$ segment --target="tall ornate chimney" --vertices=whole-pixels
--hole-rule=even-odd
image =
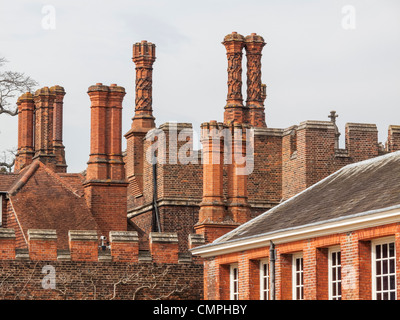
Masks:
[[[155,127],[155,119],[153,115],[152,104],[152,78],[153,64],[156,60],[155,51],[155,44],[145,41],[133,44],[133,57],[132,59],[136,66],[136,75],[135,90],[136,94],[135,101],[135,114],[133,118],[131,129],[124,135],[127,140],[126,171],[127,178],[130,184],[138,184],[140,190],[143,190],[143,163],[145,160],[143,149],[143,140],[149,130]]]
[[[225,107],[224,118],[224,123],[228,124],[232,122],[243,123],[245,120],[245,107],[243,106],[242,85],[242,52],[245,42],[244,37],[236,32],[227,35],[222,43],[225,47],[227,52],[228,66],[227,70],[228,72],[228,78],[227,85],[228,83],[227,103]]]
[[[261,78],[261,52],[266,43],[265,43],[263,38],[255,33],[245,37],[245,45],[247,60],[247,101],[246,105],[248,108],[248,123],[254,127],[266,127],[265,118],[264,101],[266,97],[266,87],[262,85]]]

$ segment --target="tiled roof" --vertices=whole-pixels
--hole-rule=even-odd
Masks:
[[[345,219],[351,215],[367,213],[382,209],[400,205],[400,151],[346,166],[297,195],[273,208],[214,241],[213,244],[219,244],[228,241],[234,241],[246,238],[300,227],[340,219]]]
[[[11,186],[18,178],[18,174],[12,173],[0,173],[0,192],[6,192]]]
[[[61,178],[58,174],[53,172],[37,160],[22,172],[9,190],[9,196],[17,218],[26,237],[28,229],[56,229],[58,237],[58,245],[59,249],[64,249],[68,248],[68,230],[98,230],[98,227],[88,207],[85,199],[78,185],[79,176],[63,174]]]

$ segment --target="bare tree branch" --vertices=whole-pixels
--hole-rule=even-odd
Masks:
[[[18,111],[14,103],[14,107],[10,101],[11,100],[15,100],[19,94],[22,94],[26,92],[30,92],[39,84],[35,80],[21,72],[9,71],[4,71],[0,70],[0,114],[4,113],[13,116],[17,115]],[[0,68],[4,66],[7,61],[4,57],[0,57]]]
[[[8,153],[12,155],[11,156],[7,155],[8,154],[4,151],[3,150],[3,154],[0,158],[0,172],[11,172],[13,167],[15,163],[15,158],[17,151],[16,149],[12,150],[7,150]]]

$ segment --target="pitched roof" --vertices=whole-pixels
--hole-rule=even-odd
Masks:
[[[316,225],[326,222],[349,218],[355,215],[369,214],[385,208],[400,206],[400,152],[395,152],[386,155],[346,166],[295,196],[264,213],[214,241],[211,245],[234,241],[265,234],[271,234],[310,225]]]
[[[49,169],[39,161],[35,161],[18,175],[18,179],[13,184],[8,191],[14,212],[23,231],[27,238],[27,229],[56,229],[58,238],[58,249],[64,249],[68,248],[68,230],[98,230],[98,226],[89,209],[83,195],[80,191],[77,185],[77,180],[80,176],[72,175],[68,178],[65,174],[61,177]],[[67,182],[75,182],[70,184]]]
[[[0,192],[7,192],[11,185],[17,180],[18,176],[18,174],[12,173],[0,173]]]

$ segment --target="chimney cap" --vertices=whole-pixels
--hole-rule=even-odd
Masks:
[[[256,42],[265,43],[265,42],[262,36],[258,35],[255,33],[250,33],[252,34],[245,37],[245,42]]]
[[[109,92],[118,92],[125,93],[125,88],[121,86],[119,86],[116,84],[110,84],[109,90],[111,91]]]
[[[104,85],[101,83],[96,83],[96,85],[93,85],[88,88],[88,93],[92,92],[101,91],[105,91],[105,92],[109,91],[109,87],[105,85]]]
[[[246,39],[243,36],[234,31],[230,34],[229,34],[224,37],[224,41],[223,42],[233,41],[237,41],[242,42]]]
[[[36,89],[35,96],[51,95],[55,95],[54,94],[50,89],[50,88],[46,86],[46,87],[41,88],[37,90]]]
[[[50,91],[60,94],[65,94],[65,91],[63,87],[58,85],[54,85],[56,86],[52,86],[50,89]]]
[[[17,103],[23,100],[33,100],[34,97],[33,96],[30,92],[27,92],[23,94],[17,99]]]

